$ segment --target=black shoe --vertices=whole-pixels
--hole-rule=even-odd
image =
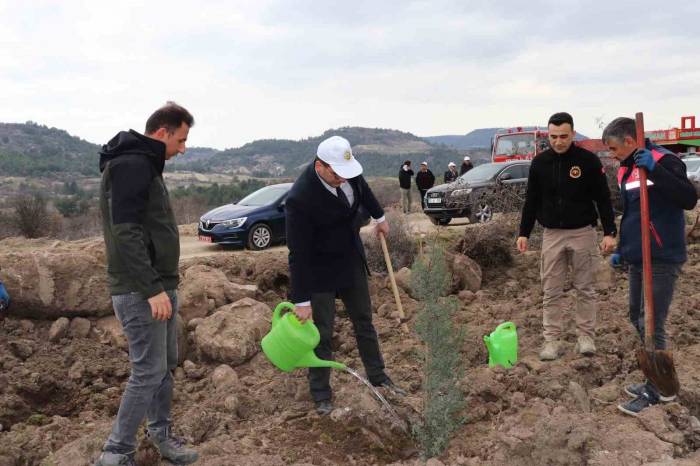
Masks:
[[[321,400],[315,402],[316,407],[316,411],[319,415],[323,416],[328,415],[332,412],[334,408],[332,403],[331,400]]]
[[[373,385],[377,387],[385,388],[392,393],[399,396],[406,396],[407,392],[396,385],[395,385],[391,379],[387,378],[387,379],[379,384]]]
[[[658,398],[646,391],[645,391],[635,399],[623,404],[618,405],[618,409],[624,413],[631,415],[636,417],[644,409],[659,403]]]
[[[646,392],[657,392],[654,388],[650,387],[648,383],[640,383],[636,384],[632,384],[624,388],[625,393],[634,398],[640,396]],[[658,397],[661,402],[670,402],[675,400],[677,396],[666,397],[660,394],[655,393]]]

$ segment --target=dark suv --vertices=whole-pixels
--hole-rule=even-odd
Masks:
[[[432,188],[426,192],[424,213],[429,216],[434,224],[447,225],[454,217],[468,217],[471,223],[482,223],[491,220],[494,211],[516,211],[520,209],[525,195],[530,164],[531,160],[518,160],[501,163],[489,163],[480,165],[467,172],[452,183],[439,185]]]

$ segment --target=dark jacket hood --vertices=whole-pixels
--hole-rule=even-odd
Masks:
[[[122,131],[112,138],[107,144],[103,146],[100,152],[100,171],[102,172],[108,162],[118,157],[129,154],[140,154],[147,157],[159,174],[162,174],[165,161],[165,144],[162,142],[139,133],[133,130]]]

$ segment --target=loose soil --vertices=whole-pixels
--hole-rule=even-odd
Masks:
[[[627,280],[623,273],[611,273],[609,286],[598,295],[597,355],[588,358],[574,353],[575,335],[572,324],[567,333],[563,358],[546,364],[537,359],[541,343],[541,298],[537,251],[517,256],[511,268],[485,271],[481,292],[463,293],[456,321],[468,334],[461,351],[467,371],[460,385],[466,395],[465,422],[440,460],[447,465],[686,465],[700,463],[700,246],[689,246],[689,259],[679,280],[667,325],[683,387],[677,402],[650,408],[640,419],[621,414],[615,405],[628,399],[622,390],[626,384],[643,380],[633,354],[639,342],[627,317]],[[187,356],[192,365],[177,369],[173,414],[175,430],[194,444],[204,465],[347,465],[420,464],[418,448],[410,437],[394,424],[360,384],[346,373],[333,372],[336,410],[332,416],[320,417],[314,412],[303,369],[285,375],[269,364],[261,353],[236,368],[238,382],[222,390],[214,387],[210,376],[219,364],[207,360],[194,347]],[[57,465],[90,465],[109,431],[129,374],[127,354],[92,332],[86,337],[67,337],[52,343],[47,338],[52,321],[9,319],[0,325],[0,466]],[[374,317],[389,375],[409,393],[403,398],[384,393],[407,423],[417,423],[422,404],[421,375],[421,346],[412,328],[420,305],[401,291],[411,333],[402,334],[392,313],[393,298],[385,276],[374,274],[369,282],[375,311],[385,305]],[[249,264],[229,272],[248,283],[265,283],[263,301],[272,306],[283,298],[288,284],[274,269],[286,259],[286,247],[260,253],[237,251],[234,255]],[[482,338],[503,321],[516,322],[520,343],[519,363],[512,369],[489,368]],[[362,368],[350,325],[340,304],[334,339],[336,358],[357,369]],[[153,448],[142,441],[136,460],[140,466],[161,464]],[[205,244],[201,251],[185,252],[188,262],[223,252]]]

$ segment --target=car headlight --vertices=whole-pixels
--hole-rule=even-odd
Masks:
[[[464,189],[459,189],[452,191],[451,196],[465,196],[471,193],[472,192],[472,188],[468,188]]]
[[[223,221],[223,222],[220,223],[225,226],[235,228],[239,227],[243,225],[247,219],[247,217],[239,217],[241,218],[236,218]]]

